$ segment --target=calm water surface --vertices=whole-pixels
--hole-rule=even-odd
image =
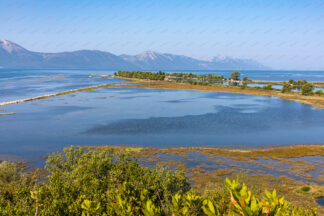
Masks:
[[[291,144],[308,143],[324,143],[324,111],[296,102],[283,100],[273,97],[225,93],[179,90],[131,89],[120,87],[115,87],[86,92],[82,92],[2,107],[5,111],[18,113],[16,115],[0,116],[0,155],[11,155],[37,162],[43,156],[50,152],[61,150],[64,146],[73,145],[124,145],[162,147],[186,146],[245,145]],[[7,99],[15,97],[16,93],[22,95],[42,95],[43,88],[34,89],[30,87],[40,85],[49,86],[49,91],[74,88],[78,85],[82,87],[89,85],[112,82],[122,82],[119,80],[89,76],[93,71],[70,72],[62,71],[63,76],[66,81],[52,80],[53,83],[47,81],[31,82],[23,75],[19,78],[0,78],[0,84],[1,92],[0,101],[4,101],[3,96]],[[20,88],[25,88],[24,92],[18,93]],[[80,78],[75,83],[75,76]],[[52,72],[44,77],[52,76]],[[15,79],[19,85],[15,85]],[[11,90],[17,92],[11,94]],[[27,82],[26,86],[22,80]]]
[[[123,80],[113,80],[97,76],[91,76],[94,74],[109,74],[111,75],[115,72],[111,70],[75,70],[33,69],[0,69],[0,102],[8,101],[37,96],[90,86],[114,82],[123,82]],[[292,79],[296,80],[319,81],[324,81],[324,71],[241,71],[242,76],[247,76],[252,80],[286,81]],[[182,72],[200,74],[210,74],[223,75],[229,78],[231,71],[185,71],[165,71],[168,72]],[[262,87],[266,84],[249,84],[249,86],[258,86]],[[277,89],[281,89],[282,85],[273,85],[273,88]],[[323,89],[324,88],[317,88],[314,90]]]

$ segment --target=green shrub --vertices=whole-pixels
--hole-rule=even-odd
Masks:
[[[272,90],[273,88],[272,89],[272,84],[268,84],[268,85],[262,87],[262,89],[267,90]]]
[[[282,88],[281,92],[284,93],[291,92],[293,88],[293,86],[289,83],[284,83],[282,87]]]
[[[30,175],[23,173],[23,169],[19,167],[16,163],[5,161],[0,164],[0,216],[25,215],[32,215],[35,211],[35,203],[31,196],[30,192],[33,188],[35,182]]]
[[[181,194],[187,192],[190,188],[184,173],[168,171],[162,167],[151,169],[140,166],[136,161],[124,154],[115,154],[111,151],[103,151],[99,152],[93,151],[85,152],[84,150],[71,147],[70,149],[65,149],[65,154],[59,153],[49,156],[45,169],[50,173],[49,182],[39,189],[41,200],[43,207],[41,211],[54,213],[56,215],[80,214],[82,211],[81,205],[85,199],[98,203],[100,206],[99,212],[102,213],[108,212],[108,215],[127,212],[130,208],[133,213],[139,212],[142,206],[142,201],[141,196],[145,193],[155,205],[162,206],[167,205],[173,195],[177,193]]]
[[[323,96],[324,95],[323,90],[319,89],[320,90],[315,91],[315,95],[319,96]]]
[[[240,76],[241,74],[237,71],[233,71],[230,75],[230,79],[233,80],[240,80]]]
[[[307,192],[311,189],[310,188],[309,186],[303,186],[301,189],[301,191],[306,192]]]
[[[247,88],[247,84],[245,83],[244,83],[239,87],[242,89],[246,89]]]

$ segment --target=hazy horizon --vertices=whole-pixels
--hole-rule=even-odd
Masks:
[[[324,16],[322,12],[324,8],[324,1],[281,1],[263,2],[247,1],[241,2],[233,1],[221,2],[207,1],[201,2],[180,0],[171,2],[129,1],[68,1],[18,1],[0,0],[0,19],[6,22],[1,22],[0,38],[12,41],[31,51],[44,52],[59,52],[85,49],[106,51],[117,55],[126,54],[134,55],[149,50],[161,53],[171,53],[206,60],[218,55],[236,58],[253,59],[275,70],[324,70]]]

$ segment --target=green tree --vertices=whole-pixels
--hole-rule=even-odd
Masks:
[[[243,76],[243,79],[242,77],[243,82],[248,82],[249,81],[247,76]]]
[[[313,95],[313,92],[315,88],[311,83],[307,83],[303,85],[302,88],[301,94],[304,95]]]
[[[282,87],[281,93],[282,91],[282,93],[291,92],[291,91],[293,87],[290,83],[284,83]]]
[[[240,76],[241,74],[237,71],[233,71],[230,75],[230,79],[232,80],[236,80],[234,81],[239,80],[240,80]]]
[[[288,82],[289,84],[294,85],[297,83],[292,79],[291,78]]]

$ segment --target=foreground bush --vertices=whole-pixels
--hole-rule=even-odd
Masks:
[[[277,198],[275,190],[271,193],[266,190],[264,198],[260,200],[253,196],[244,184],[242,185],[236,180],[226,179],[225,184],[228,190],[227,195],[217,194],[206,196],[198,195],[190,186],[184,172],[170,171],[162,167],[158,167],[150,169],[142,166],[125,154],[117,153],[110,151],[85,151],[79,148],[72,147],[64,150],[64,153],[56,153],[49,156],[45,167],[48,177],[47,181],[37,182],[38,176],[33,172],[25,173],[13,163],[6,162],[0,163],[0,215],[107,215],[151,215],[205,215],[209,216],[218,215],[317,215],[314,209],[305,209],[293,206],[282,198]]]

